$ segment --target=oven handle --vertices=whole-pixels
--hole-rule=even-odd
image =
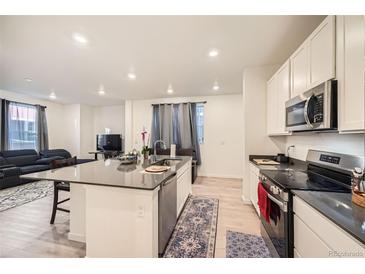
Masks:
[[[304,108],[304,118],[306,123],[308,127],[312,128],[314,127],[311,123],[309,119],[308,112],[309,103],[312,98],[315,95],[311,95],[311,96],[307,98]]]
[[[271,201],[272,201],[279,206],[282,211],[283,209],[283,212],[287,212],[287,202],[282,202],[268,193],[267,194],[268,196]]]

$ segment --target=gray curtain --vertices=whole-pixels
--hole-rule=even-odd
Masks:
[[[8,134],[9,126],[8,119],[9,107],[10,101],[3,99],[1,101],[1,150],[7,150],[8,148]]]
[[[199,166],[201,163],[200,148],[197,131],[197,126],[196,107],[196,103],[189,103],[189,108],[190,106],[189,112],[191,132],[191,138],[192,146],[195,150],[196,157],[197,163]]]
[[[38,131],[38,147],[39,151],[43,150],[47,150],[49,148],[48,137],[48,129],[46,115],[46,110],[45,112],[46,107],[38,105],[36,105],[37,111],[37,119],[38,127],[37,125]]]
[[[168,148],[172,144],[176,144],[177,148],[182,149],[193,148],[195,152],[195,157],[199,166],[201,162],[200,150],[197,133],[196,116],[196,103],[184,103],[180,104],[165,104],[153,105],[153,113],[151,135],[151,147],[156,140],[163,140]]]

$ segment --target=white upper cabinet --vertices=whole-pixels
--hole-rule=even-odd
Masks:
[[[306,42],[300,46],[292,56],[290,59],[291,71],[291,98],[292,98],[302,93],[307,90],[308,84],[308,46]]]
[[[286,101],[288,101],[290,97],[290,64],[288,60],[279,70],[276,75],[277,87],[277,133],[282,134],[287,134],[286,127],[286,110],[285,105]]]
[[[344,132],[365,131],[365,113],[364,109],[365,95],[365,24],[365,16],[337,16],[337,39],[337,72],[339,99],[339,130]]]
[[[309,38],[309,62],[310,66],[309,71],[309,88],[316,86],[325,81],[331,79],[335,77],[335,16],[328,16],[311,35]]]
[[[268,135],[283,135],[288,134],[285,125],[286,119],[285,102],[289,99],[290,89],[290,78],[289,61],[287,61],[276,73],[267,84],[267,131]]]
[[[291,74],[291,98],[292,98],[325,81],[335,77],[335,16],[327,16],[324,20],[304,42],[294,53],[290,58]]]

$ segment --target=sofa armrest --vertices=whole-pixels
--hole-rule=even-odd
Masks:
[[[2,178],[14,176],[19,176],[21,173],[21,171],[19,167],[13,166],[14,167],[0,168],[0,178]]]
[[[5,165],[1,165],[0,168],[1,169],[13,167],[17,167],[16,166],[12,164],[9,164]]]
[[[64,159],[63,157],[59,156],[52,156],[54,157],[42,158],[35,161],[35,164],[44,165],[50,165],[52,161],[56,160],[60,160]]]

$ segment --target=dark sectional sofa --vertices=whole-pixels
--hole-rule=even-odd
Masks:
[[[0,151],[0,189],[2,189],[19,185],[32,181],[19,177],[20,175],[47,170],[51,168],[50,165],[53,160],[72,158],[71,154],[66,150],[62,149],[54,149],[41,151],[40,153],[32,149],[26,149],[22,150],[18,150]],[[88,162],[93,161],[93,159],[77,159],[77,164],[80,164]]]

